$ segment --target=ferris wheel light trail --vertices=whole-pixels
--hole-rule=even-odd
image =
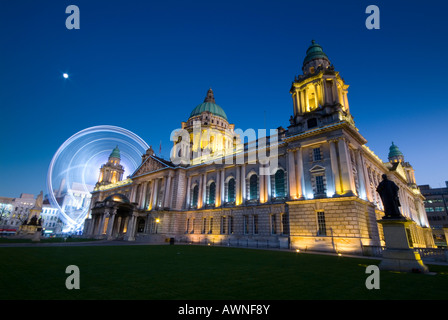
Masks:
[[[107,161],[108,157],[115,146],[120,145],[121,163],[125,170],[126,175],[132,174],[140,164],[141,156],[150,147],[143,139],[129,130],[119,127],[107,125],[102,125],[84,129],[73,135],[60,146],[52,158],[47,175],[47,191],[49,200],[53,207],[58,208],[59,217],[65,224],[64,231],[73,232],[81,231],[90,206],[90,195],[98,178],[99,168]]]

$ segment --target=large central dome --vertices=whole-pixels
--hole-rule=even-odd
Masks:
[[[204,102],[200,104],[194,108],[190,115],[190,118],[199,115],[203,112],[209,112],[217,116],[221,117],[227,121],[228,121],[227,117],[223,109],[218,105],[215,102],[212,89],[209,89],[207,93],[207,97],[205,98]]]

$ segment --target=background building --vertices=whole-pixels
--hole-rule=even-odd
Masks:
[[[428,185],[420,185],[419,187],[421,191],[425,198],[424,202],[426,211],[430,225],[433,230],[436,246],[447,246],[448,216],[448,181],[445,181],[446,187],[432,188]]]
[[[33,194],[29,194],[23,193],[17,198],[10,198],[0,197],[0,207],[1,217],[0,228],[5,229],[2,233],[14,234],[22,223],[27,220],[30,212],[35,203],[35,199]]]

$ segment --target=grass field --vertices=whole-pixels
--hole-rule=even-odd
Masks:
[[[61,299],[65,300],[78,299],[142,299],[147,300],[210,299],[225,300],[254,299],[285,300],[308,299],[446,299],[448,284],[448,267],[428,265],[436,275],[380,272],[380,290],[368,290],[365,285],[367,265],[378,264],[377,260],[277,251],[235,248],[174,245],[138,245],[132,246],[123,245],[119,246],[68,246],[46,247],[0,247],[0,299]],[[68,276],[65,272],[67,265],[77,265],[80,271],[80,290],[68,290],[65,286],[65,281]]]

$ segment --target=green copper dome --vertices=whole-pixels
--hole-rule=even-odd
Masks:
[[[389,150],[388,158],[398,157],[399,156],[403,156],[403,154],[393,142]]]
[[[307,54],[303,62],[303,64],[305,64],[310,61],[316,59],[324,59],[329,60],[326,54],[323,52],[322,47],[313,40],[311,46],[307,49],[306,54]]]
[[[227,121],[228,120],[226,115],[223,109],[218,105],[215,102],[212,89],[209,89],[206,97],[203,103],[200,104],[194,108],[190,115],[190,118],[194,116],[200,115],[202,112],[206,112],[207,111],[215,115],[223,118]]]
[[[121,159],[120,156],[120,149],[119,151],[118,146],[116,146],[113,150],[109,157],[114,157],[120,159]]]

